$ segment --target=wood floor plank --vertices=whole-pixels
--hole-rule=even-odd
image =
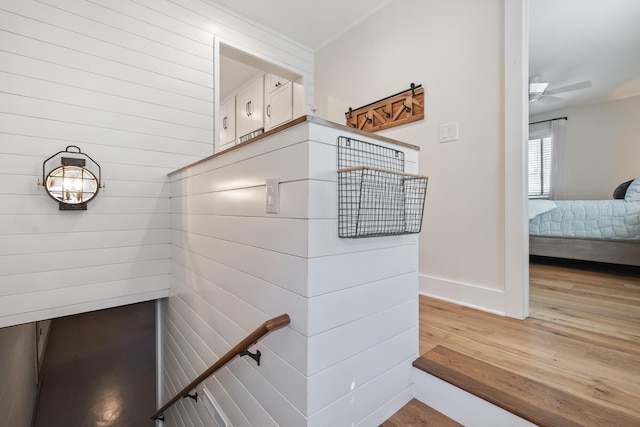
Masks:
[[[415,399],[414,398],[379,427],[459,427],[463,426],[427,405]]]
[[[414,362],[414,366],[521,417],[540,426],[596,426],[609,427],[614,425],[625,426],[637,426],[638,419],[616,411],[596,405],[550,387],[544,384],[491,365],[442,346],[438,346]]]
[[[640,358],[640,348],[636,346],[630,346],[628,340],[622,339],[615,337],[601,334],[597,334],[592,331],[579,329],[571,326],[567,326],[559,324],[555,324],[550,328],[545,321],[540,321],[532,317],[530,321],[537,329],[544,330],[555,335],[579,341],[590,344],[601,346],[605,348],[616,349]]]
[[[596,293],[595,289],[587,290],[576,287],[570,290],[532,285],[534,289],[531,297],[535,299],[540,298],[551,298],[558,303],[568,304],[584,310],[588,307],[590,312],[594,309],[600,310],[615,315],[620,313],[620,317],[635,315],[636,319],[640,317],[638,310],[640,306],[640,292],[636,291],[635,292],[629,291],[628,295],[621,295],[622,290],[617,290],[613,291],[619,297],[611,295],[612,290],[602,290]]]
[[[604,404],[618,411],[634,416],[638,413],[635,407],[640,396],[633,380],[615,382],[605,377],[601,376],[599,371],[594,371],[573,369],[571,364],[561,367],[551,363],[538,360],[533,364],[530,355],[520,353],[507,348],[497,348],[491,345],[458,336],[449,336],[445,338],[437,334],[437,328],[433,328],[426,332],[437,341],[446,342],[446,346],[454,348],[460,353],[516,374],[545,384],[558,390],[571,394],[575,394],[597,405]],[[601,361],[592,361],[597,366]]]
[[[530,317],[523,321],[515,320],[420,296],[420,351],[430,353],[442,347],[483,363],[552,388],[566,397],[589,405],[601,412],[620,415],[622,420],[633,424],[607,424],[612,425],[640,425],[640,276],[640,269],[627,269],[617,272],[613,268],[580,264],[566,266],[535,263],[530,265]]]

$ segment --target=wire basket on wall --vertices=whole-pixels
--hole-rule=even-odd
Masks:
[[[404,173],[404,152],[345,137],[339,137],[338,144],[338,233],[341,238],[358,238],[418,233],[421,229],[428,178],[424,176]]]

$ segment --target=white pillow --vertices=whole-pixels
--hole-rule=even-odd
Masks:
[[[530,220],[541,214],[556,208],[557,206],[553,201],[546,199],[529,199],[529,211],[528,216]]]
[[[630,202],[635,202],[640,201],[640,177],[638,177],[631,183],[626,192],[625,197],[625,201]]]

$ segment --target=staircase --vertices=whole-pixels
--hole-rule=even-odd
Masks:
[[[399,411],[381,425],[380,427],[418,427],[422,426],[445,427],[452,427],[463,426],[460,424],[416,399],[413,399],[408,403]]]
[[[411,401],[384,423],[380,427],[408,427],[429,426],[438,427],[461,426],[491,426],[495,425],[524,426],[627,426],[635,425],[636,420],[603,408],[528,378],[491,365],[443,346],[437,346],[414,361],[419,399],[429,402],[462,423],[456,421],[417,399]]]
[[[530,265],[530,317],[522,321],[492,314],[421,296],[420,303],[420,357],[414,363],[414,397],[464,426],[640,426],[640,339],[640,327],[637,321],[637,310],[640,299],[640,271],[611,266],[538,261]]]
[[[35,419],[33,427],[70,427],[91,426],[152,427],[156,424],[148,417],[156,408],[155,302],[150,301],[54,319],[42,369],[41,386]],[[9,426],[0,419],[0,426]]]
[[[637,425],[638,419],[618,411],[610,409],[525,377],[494,366],[442,346],[437,346],[414,362],[414,367],[509,412],[518,417],[539,426],[603,426],[630,426]],[[523,425],[529,425],[526,421]]]
[[[450,364],[438,358],[440,351],[437,346],[433,353],[429,352],[414,361],[414,382],[416,389],[416,397],[383,423],[380,427],[451,427],[455,426],[480,427],[506,426],[513,427],[531,427],[536,425],[496,404],[491,400],[485,400],[486,394],[482,396],[473,393],[483,388],[477,380],[474,387],[468,387],[472,382],[467,383],[466,380],[453,381],[465,377],[464,371],[469,366],[465,364],[457,364],[459,360],[452,359]],[[442,380],[438,375],[448,370],[450,375],[442,375]],[[575,425],[573,424],[554,424],[558,425]]]

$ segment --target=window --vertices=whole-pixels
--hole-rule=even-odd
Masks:
[[[530,198],[540,198],[549,196],[550,184],[551,160],[551,146],[552,140],[550,135],[535,137],[529,140],[528,147],[528,189]]]

